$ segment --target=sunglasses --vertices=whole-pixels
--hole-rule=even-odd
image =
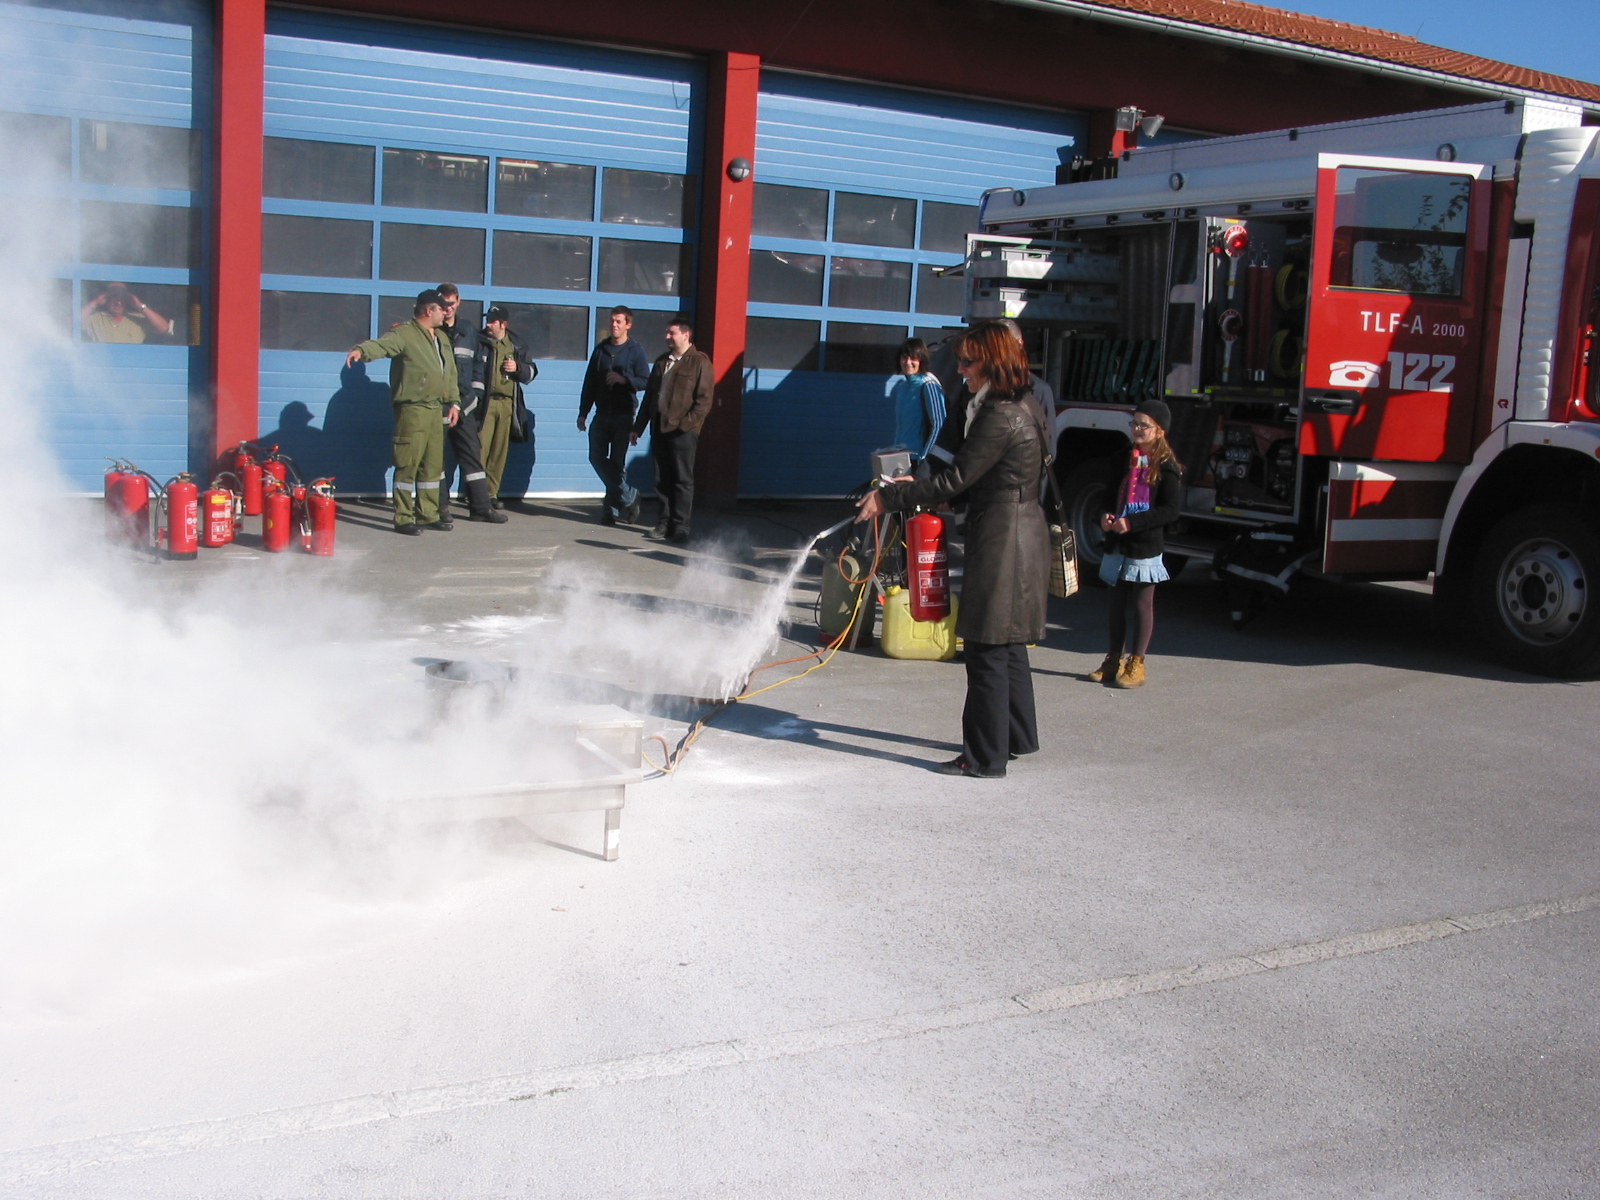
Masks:
[[[958,356],[956,360],[958,366],[969,367],[977,364],[980,360],[975,358],[963,357]]]

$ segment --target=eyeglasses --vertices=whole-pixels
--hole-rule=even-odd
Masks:
[[[958,356],[956,361],[959,366],[965,367],[969,367],[977,364],[980,360],[974,358],[962,357]]]
[[[1136,430],[1152,430],[1159,429],[1159,426],[1152,422],[1144,421],[1129,421],[1129,428]]]

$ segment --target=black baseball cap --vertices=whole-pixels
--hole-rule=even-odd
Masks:
[[[416,309],[421,310],[430,305],[437,305],[443,308],[445,303],[441,294],[437,289],[430,288],[422,291],[416,296]]]
[[[509,313],[503,306],[495,305],[489,308],[484,314],[484,318],[485,323],[492,321],[509,321]]]

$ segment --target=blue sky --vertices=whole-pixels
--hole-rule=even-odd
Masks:
[[[1271,6],[1415,36],[1424,42],[1600,84],[1600,0],[1413,0],[1257,0]]]

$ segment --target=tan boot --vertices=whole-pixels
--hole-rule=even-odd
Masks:
[[[1122,689],[1130,689],[1143,685],[1146,680],[1144,655],[1129,655],[1113,681],[1112,686]]]
[[[1109,652],[1100,667],[1086,676],[1087,681],[1099,683],[1115,679],[1121,669],[1122,659],[1120,655]]]

